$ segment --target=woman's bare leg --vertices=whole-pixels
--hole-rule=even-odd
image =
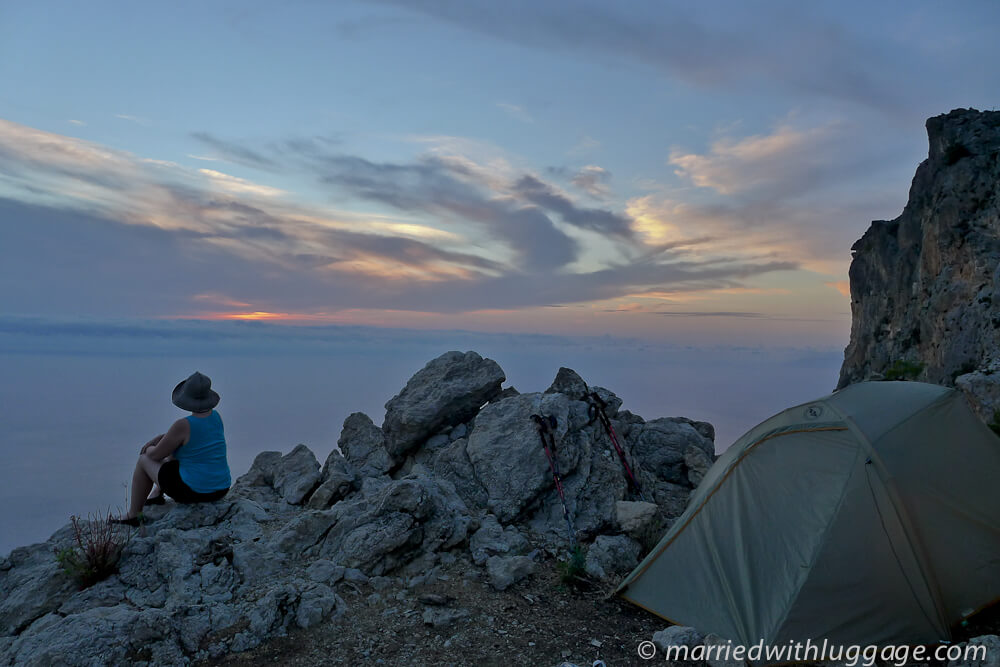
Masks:
[[[141,513],[145,502],[157,478],[158,472],[162,462],[154,460],[146,454],[141,454],[133,474],[130,507],[126,518],[135,518]]]
[[[151,498],[155,498],[163,496],[163,491],[159,486],[158,482],[154,481],[152,491],[148,497]],[[173,460],[173,456],[166,456],[160,463],[162,464],[167,462]]]

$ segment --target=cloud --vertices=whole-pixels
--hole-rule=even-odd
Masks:
[[[677,167],[676,174],[700,187],[710,188],[723,195],[748,194],[771,196],[793,196],[818,186],[828,186],[830,177],[849,173],[858,166],[853,155],[846,165],[842,147],[848,136],[841,125],[832,124],[818,127],[801,129],[781,124],[771,134],[750,136],[737,139],[725,137],[713,142],[707,154],[686,153],[676,148],[670,152],[669,163]]]
[[[476,171],[457,161],[428,157],[411,164],[377,163],[360,157],[310,151],[302,154],[322,182],[348,192],[357,197],[384,204],[408,213],[423,213],[442,217],[454,225],[473,224],[490,237],[500,240],[515,253],[515,265],[529,272],[555,269],[573,262],[577,256],[577,243],[558,229],[541,209],[481,189]]]
[[[212,316],[267,313],[328,321],[344,313],[373,312],[447,313],[494,312],[613,299],[645,291],[680,292],[738,287],[754,276],[798,268],[798,261],[775,253],[712,253],[708,236],[679,235],[646,245],[633,236],[631,216],[603,208],[584,208],[541,177],[512,170],[499,175],[467,156],[424,154],[409,162],[386,163],[330,152],[331,145],[309,140],[260,157],[284,172],[311,176],[338,198],[379,204],[382,212],[336,212],[295,203],[293,194],[215,170],[193,169],[0,120],[0,198],[0,218],[0,248],[18,248],[0,261],[0,284],[21,284],[25,275],[34,276],[26,290],[4,290],[0,296],[0,312],[35,312],[41,303],[50,312],[156,316],[206,313]]]
[[[610,195],[610,191],[609,184],[611,176],[610,172],[596,165],[587,165],[580,169],[571,179],[572,184],[584,191],[592,197],[596,199],[607,199]]]
[[[71,124],[78,126],[86,126],[87,124],[83,121],[75,119],[70,119],[68,122]]]
[[[140,125],[144,126],[148,126],[151,122],[147,119],[127,114],[115,114],[115,117],[124,120]]]
[[[826,282],[823,284],[835,290],[845,297],[850,297],[850,285],[849,281],[843,280],[845,281]]]
[[[687,317],[721,317],[752,318],[765,318],[770,316],[762,313],[752,312],[718,311],[714,312],[692,311],[660,311],[655,314],[666,316]]]
[[[221,189],[234,194],[251,194],[269,197],[279,196],[286,193],[279,189],[267,186],[252,183],[244,179],[213,170],[207,169],[199,169],[198,172],[208,177],[212,184]]]
[[[254,150],[236,143],[220,139],[206,132],[195,132],[190,136],[215,150],[223,159],[250,167],[269,169],[275,167],[275,162],[271,159]]]
[[[587,208],[578,207],[566,196],[556,191],[554,187],[531,175],[524,175],[514,184],[513,191],[529,202],[560,215],[564,221],[579,228],[628,239],[633,235],[629,218],[605,209]]]
[[[525,0],[514,0],[501,4],[466,3],[443,0],[381,0],[410,12],[417,12],[463,28],[523,46],[581,54],[585,57],[641,63],[680,81],[703,88],[730,89],[739,85],[759,88],[762,84],[820,97],[842,101],[896,115],[910,113],[907,94],[894,75],[903,66],[889,45],[861,35],[803,4],[782,3],[766,8],[733,8],[725,15],[695,7],[658,3],[651,5],[656,11],[631,11],[604,3],[578,2],[570,14],[552,5]]]
[[[505,103],[498,103],[495,105],[512,118],[525,123],[535,123],[534,118],[521,106]]]

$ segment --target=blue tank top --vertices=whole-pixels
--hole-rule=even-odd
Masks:
[[[187,443],[178,448],[173,455],[179,462],[179,474],[183,482],[197,493],[207,493],[231,487],[231,478],[226,455],[226,445],[222,420],[218,412],[213,410],[209,416],[202,418],[191,415],[186,418],[190,428],[190,436]]]

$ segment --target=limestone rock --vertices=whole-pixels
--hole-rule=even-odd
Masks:
[[[636,541],[646,549],[652,547],[662,535],[662,525],[658,506],[652,503],[639,501],[617,501],[615,505],[617,523],[621,531]]]
[[[490,583],[494,589],[501,591],[506,589],[536,572],[536,564],[532,559],[526,556],[511,556],[507,557],[493,556],[486,561],[487,572]]]
[[[68,576],[63,573],[56,561],[53,547],[45,543],[14,549],[8,558],[12,566],[0,576],[0,635],[10,635],[18,633],[37,619],[59,608],[74,593],[75,588]]]
[[[355,469],[338,450],[332,450],[322,469],[320,483],[308,500],[307,507],[314,509],[325,509],[350,495],[358,487]]]
[[[505,376],[498,363],[471,352],[448,352],[433,360],[411,378],[401,392],[386,403],[386,414],[383,426],[388,453],[394,457],[401,457],[444,426],[465,422],[476,414],[480,407],[499,394]]]
[[[553,486],[553,480],[535,422],[530,417],[534,414],[555,416],[557,424],[554,434],[562,475],[568,475],[576,465],[561,446],[568,429],[567,422],[569,399],[562,393],[548,394],[524,394],[488,405],[478,416],[467,446],[467,452],[476,478],[486,490],[488,508],[503,523],[508,523],[517,517],[546,489]]]
[[[675,484],[689,484],[685,453],[691,445],[704,451],[715,448],[691,424],[668,418],[662,418],[647,422],[637,428],[631,429],[627,441],[631,446],[634,458],[644,468],[653,472],[655,477]]]
[[[640,551],[640,546],[635,540],[623,535],[610,536],[601,534],[588,549],[585,564],[585,570],[589,576],[602,580],[613,580],[630,572],[638,563],[638,558]]]
[[[306,569],[306,574],[311,580],[329,585],[331,585],[342,579],[346,570],[344,566],[338,565],[327,559],[317,559]]]
[[[712,459],[705,452],[701,447],[690,445],[685,448],[684,455],[684,463],[687,468],[687,477],[692,486],[698,486],[713,463]]]
[[[434,476],[441,480],[446,481],[452,484],[463,501],[470,510],[485,508],[488,502],[488,495],[486,490],[476,477],[476,473],[468,454],[468,441],[465,437],[454,441],[447,446],[436,452],[429,465]]]
[[[493,514],[489,514],[481,521],[480,528],[470,537],[469,546],[473,561],[477,564],[482,564],[494,555],[519,555],[528,550],[529,544],[526,538],[514,526],[502,527]]]
[[[693,627],[673,625],[666,628],[653,634],[652,639],[661,655],[665,655],[669,647],[685,646],[691,648],[700,645],[704,642],[705,635]]]
[[[983,635],[971,638],[965,647],[974,647],[974,650],[981,650],[977,647],[985,647],[985,655],[984,659],[961,659],[949,662],[947,667],[1000,667],[1000,636],[994,635]]]
[[[424,624],[437,628],[447,627],[459,621],[469,618],[471,614],[468,609],[458,608],[429,608],[424,610],[422,618]]]
[[[1000,113],[960,109],[928,120],[929,154],[916,170],[905,209],[894,221],[876,221],[852,247],[854,257],[850,269],[852,330],[837,388],[872,377],[900,377],[952,386],[956,377],[989,368],[1000,359],[1000,166],[995,157],[1000,149]],[[990,397],[975,402],[989,411],[995,403]],[[993,412],[979,413],[988,422]],[[973,382],[969,384],[974,396],[979,394]]]
[[[319,464],[315,456],[310,449],[301,443],[276,463],[273,474],[273,487],[286,502],[295,505],[301,504],[320,482]]]
[[[302,593],[296,612],[296,625],[301,628],[306,628],[314,626],[330,615],[339,602],[343,603],[332,589],[322,584],[318,584]]]
[[[545,393],[561,393],[575,400],[584,400],[588,392],[588,388],[585,382],[574,370],[564,367],[560,367],[555,378],[549,388],[545,390]]]
[[[955,381],[955,386],[964,393],[974,410],[982,419],[988,423],[999,421],[995,417],[1000,408],[1000,368],[996,368],[1000,363],[994,362],[989,369],[965,374],[958,376]]]
[[[363,413],[357,411],[346,418],[337,444],[345,459],[363,476],[376,476],[388,473],[393,466],[393,461],[385,447],[385,437],[382,429],[374,425],[370,417]]]
[[[622,404],[622,400],[615,394],[611,391],[603,387],[595,386],[590,390],[597,394],[605,404],[605,414],[611,419],[616,417]]]

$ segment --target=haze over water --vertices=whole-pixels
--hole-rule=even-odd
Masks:
[[[218,410],[224,418],[233,477],[244,473],[258,452],[271,449],[287,452],[298,443],[306,443],[321,463],[336,444],[343,421],[350,412],[364,411],[379,425],[384,415],[383,405],[429,360],[450,349],[473,350],[496,360],[507,373],[508,383],[523,391],[543,391],[562,365],[575,369],[591,384],[610,388],[625,400],[624,407],[648,419],[664,416],[683,416],[712,422],[717,430],[717,448],[722,449],[751,426],[784,407],[830,392],[843,354],[838,349],[778,349],[657,345],[635,340],[325,327],[305,328],[229,323],[147,323],[141,326],[27,324],[0,319],[0,423],[4,424],[0,457],[0,553],[45,538],[76,515],[122,505],[140,445],[184,414],[170,403],[170,393],[175,383],[196,369],[209,374],[222,397]]]

